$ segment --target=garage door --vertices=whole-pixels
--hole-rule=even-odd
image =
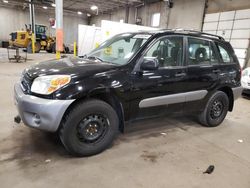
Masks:
[[[250,45],[249,43],[250,37],[250,9],[246,9],[244,10],[230,11],[226,12],[222,12],[210,14],[206,14],[205,17],[203,27],[203,31],[208,33],[215,34],[219,35],[225,38],[225,40],[230,41],[240,62],[241,66],[243,68],[248,60],[247,57],[248,50]]]

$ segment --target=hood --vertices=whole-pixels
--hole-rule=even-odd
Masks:
[[[52,60],[44,62],[39,63],[25,70],[31,78],[35,78],[39,76],[46,75],[64,74],[71,75],[79,75],[85,77],[98,73],[104,72],[113,69],[117,68],[117,66],[113,64],[109,63],[99,62],[83,59],[77,58],[63,58],[65,59],[56,60]]]

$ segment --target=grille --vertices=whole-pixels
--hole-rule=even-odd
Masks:
[[[27,94],[30,93],[31,87],[33,80],[29,75],[27,72],[25,73],[24,73],[23,77],[21,79],[21,85],[24,92],[25,93]]]

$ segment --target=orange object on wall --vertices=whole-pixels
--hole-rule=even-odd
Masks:
[[[56,32],[56,51],[60,51],[60,52],[64,51],[63,46],[63,29],[57,29]]]

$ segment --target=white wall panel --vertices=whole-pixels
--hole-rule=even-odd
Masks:
[[[242,59],[246,58],[247,54],[247,50],[245,49],[234,49],[235,53],[238,58],[244,58]]]
[[[231,30],[218,30],[216,34],[223,37],[224,38],[225,38],[229,39],[231,35]]]
[[[205,16],[204,23],[204,27],[203,31],[206,32],[212,33],[212,34],[216,33],[217,35],[221,36],[227,41],[231,43],[231,44],[235,50],[236,55],[239,59],[239,61],[242,68],[248,60],[245,58],[248,58],[247,54],[249,50],[250,36],[250,9],[246,9],[244,10],[231,11],[225,12],[221,12],[214,14],[206,14]],[[218,23],[218,27],[214,27],[217,25]]]
[[[218,29],[218,30],[231,29],[232,29],[233,25],[233,21],[221,21],[223,22],[219,22]]]
[[[249,39],[250,37],[250,29],[248,30],[234,30],[233,29],[231,38],[234,39]]]
[[[231,11],[227,12],[222,12],[220,15],[220,19],[218,20],[223,21],[233,20],[234,19],[235,11]]]
[[[243,19],[250,18],[250,9],[246,9],[244,10],[237,10],[236,12],[235,19]]]
[[[216,35],[217,34],[216,30],[212,31],[206,31],[206,33],[212,34]]]
[[[232,39],[230,42],[233,47],[233,48],[237,49],[238,48],[243,49],[247,49],[249,46],[249,40],[247,39]]]
[[[238,58],[240,66],[243,67],[244,67],[246,61],[247,60],[243,59]]]
[[[96,47],[100,40],[98,41],[101,35],[101,28],[92,26],[84,25],[79,24],[78,27],[78,55],[81,56],[85,55],[86,54]]]
[[[203,28],[204,31],[214,30],[218,30],[217,29],[218,22],[213,22],[209,23],[204,23]]]
[[[212,22],[220,20],[219,19],[219,17],[220,13],[214,13],[212,14],[206,14],[205,17],[204,22]]]
[[[234,29],[250,29],[250,19],[245,19],[241,20],[235,20],[234,25]]]

